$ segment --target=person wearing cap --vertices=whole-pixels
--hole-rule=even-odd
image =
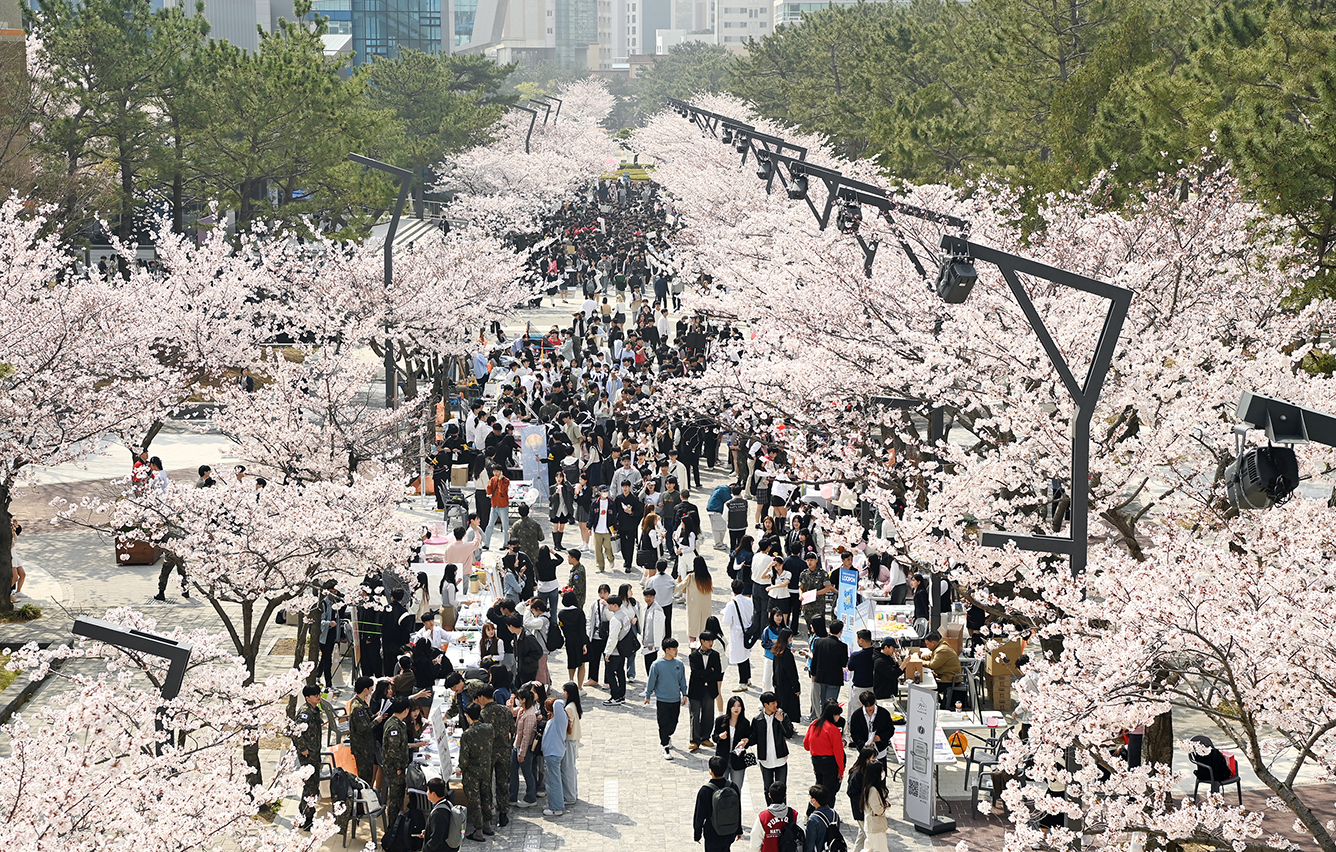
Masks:
[[[898,695],[899,683],[903,675],[903,670],[900,662],[898,650],[893,639],[883,639],[879,646],[873,669],[873,691],[877,700],[895,699]]]
[[[615,504],[609,496],[609,489],[607,485],[599,485],[598,494],[591,504],[589,524],[592,534],[596,567],[599,573],[605,573],[605,558],[609,566],[614,564],[612,537],[617,531],[618,521]]]

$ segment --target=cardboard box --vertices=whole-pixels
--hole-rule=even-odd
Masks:
[[[990,652],[985,662],[985,673],[990,676],[1001,675],[1018,675],[1020,672],[1015,662],[1023,652],[1023,642],[1018,638],[1001,645]]]
[[[993,710],[1004,713],[1009,713],[1012,708],[1012,700],[1011,693],[1012,675],[989,676],[986,680],[986,695],[991,702]]]
[[[964,623],[952,623],[943,625],[941,630],[943,637],[943,641],[955,651],[959,657],[962,653],[965,634],[965,627]]]
[[[920,659],[914,658],[906,661],[904,665],[904,674],[906,682],[914,682],[917,677],[921,676],[924,668],[924,662]]]

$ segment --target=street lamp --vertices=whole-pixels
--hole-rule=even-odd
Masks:
[[[524,111],[531,115],[531,119],[525,141],[525,154],[530,153],[530,142],[532,134],[536,121],[537,113],[534,109],[516,104],[511,104],[508,108]]]
[[[73,634],[126,650],[164,658],[169,661],[169,667],[160,689],[163,700],[171,700],[179,694],[192,650],[192,646],[155,634],[123,627],[100,619],[80,617],[75,620],[72,629]]]
[[[949,235],[943,235],[941,242],[953,270],[945,276],[955,279],[957,285],[948,292],[959,296],[955,303],[963,302],[974,282],[964,285],[967,276],[974,271],[971,260],[991,263],[998,267],[1044,349],[1075,407],[1071,431],[1072,456],[1070,486],[1071,491],[1070,536],[1025,535],[1005,532],[983,532],[982,544],[1001,548],[1012,542],[1021,550],[1068,555],[1074,577],[1084,572],[1088,559],[1090,431],[1092,419],[1133,295],[1130,290]],[[1070,366],[1052,337],[1019,278],[1018,272],[1109,300],[1110,305],[1084,381],[1079,383]]]
[[[552,116],[552,121],[554,125],[559,117],[560,112],[563,101],[560,99],[550,95],[541,94],[536,96],[538,99],[555,102],[557,105],[556,111]]]
[[[384,268],[383,283],[387,294],[392,286],[394,241],[398,225],[407,197],[413,175],[410,171],[351,152],[347,158],[353,162],[385,172],[399,179],[399,192],[384,243]],[[396,373],[393,341],[388,334],[388,319],[384,356],[386,408],[394,407],[396,395],[395,390],[395,377]]]

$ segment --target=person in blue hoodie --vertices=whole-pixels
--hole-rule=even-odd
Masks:
[[[670,636],[661,642],[662,655],[650,668],[647,679],[645,705],[652,699],[657,703],[657,717],[660,740],[666,761],[673,759],[671,748],[671,738],[678,725],[681,709],[687,702],[687,681],[685,664],[678,657],[678,641]]]

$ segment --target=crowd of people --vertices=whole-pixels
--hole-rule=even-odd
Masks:
[[[610,713],[635,702],[654,707],[663,759],[679,758],[673,739],[684,725],[687,753],[711,752],[692,827],[707,850],[723,850],[746,834],[738,797],[749,768],[758,771],[767,806],[749,822],[754,851],[841,849],[836,794],[845,789],[862,847],[885,850],[885,768],[893,722],[880,701],[897,696],[903,648],[858,630],[852,654],[834,612],[843,568],[852,568],[928,618],[926,581],[895,559],[859,547],[837,549],[839,565],[826,564],[827,543],[800,486],[786,477],[784,449],[764,440],[742,406],[713,417],[664,415],[652,402],[660,382],[733,356],[740,333],[726,318],[699,316],[668,320],[682,283],[667,260],[666,204],[649,188],[602,184],[555,214],[552,237],[533,249],[532,278],[554,304],[579,304],[568,323],[506,341],[500,330],[473,362],[481,393],[456,417],[440,416],[441,436],[429,456],[438,513],[458,518],[445,549],[439,611],[430,609],[424,575],[415,589],[369,578],[389,589],[388,610],[368,608],[350,732],[360,775],[385,791],[387,817],[403,806],[405,749],[421,741],[425,707],[437,681],[455,693],[447,715],[465,729],[459,759],[468,806],[468,838],[481,842],[543,796],[543,815],[556,819],[578,801],[581,724],[590,689],[607,692],[600,704]],[[441,649],[457,615],[461,576],[496,546],[503,596],[489,608],[479,638],[480,668],[455,672]],[[540,425],[544,436],[546,530],[527,503],[511,506],[511,482],[522,477],[518,429]],[[788,760],[799,745],[808,753],[817,783],[802,796],[788,791]],[[931,668],[948,684],[961,669],[937,634],[927,635]],[[858,494],[850,484],[822,508],[835,513],[854,512]],[[727,468],[726,481],[704,492],[701,469]],[[324,632],[318,674],[331,684]],[[760,645],[761,673],[752,672],[753,649]],[[337,624],[332,597],[322,615]],[[719,577],[706,554],[727,565]]]

